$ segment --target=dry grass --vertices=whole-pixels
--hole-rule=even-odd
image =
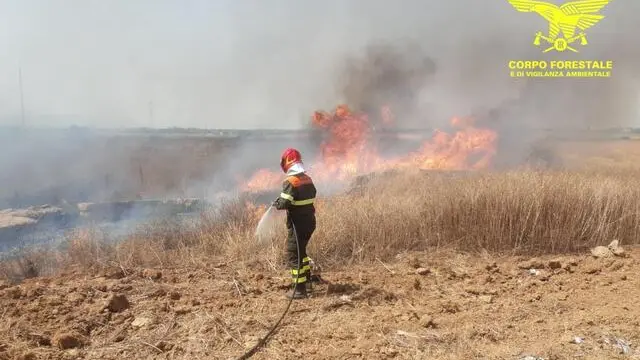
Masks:
[[[348,193],[321,199],[318,204],[318,227],[310,246],[310,254],[321,263],[334,266],[374,261],[385,261],[402,252],[435,248],[451,248],[464,251],[529,254],[573,252],[619,239],[622,244],[636,243],[640,237],[640,173],[626,170],[601,172],[590,170],[560,171],[540,171],[524,169],[510,172],[464,173],[423,172],[389,174],[374,177]],[[82,232],[72,234],[66,248],[54,255],[45,256],[48,268],[76,266],[87,268],[119,267],[125,269],[137,267],[198,267],[217,262],[248,264],[254,268],[278,270],[282,264],[284,252],[284,225],[273,244],[260,247],[253,238],[253,233],[263,209],[247,206],[247,198],[223,204],[203,215],[197,226],[186,227],[170,222],[150,224],[123,242],[111,243],[105,234]],[[29,256],[3,265],[0,272],[5,277],[13,279],[36,276],[43,267],[30,259],[38,258],[33,254]]]
[[[541,172],[525,170],[502,173],[449,174],[427,173],[408,175],[404,174],[372,183],[360,195],[334,200],[327,205],[321,221],[332,225],[321,227],[318,235],[321,254],[336,260],[367,260],[374,256],[384,258],[405,250],[420,250],[432,247],[450,247],[471,251],[486,250],[494,252],[545,253],[571,252],[618,238],[624,243],[636,242],[640,215],[640,181],[629,173],[624,176],[585,172]],[[351,250],[347,253],[335,254],[335,248]]]

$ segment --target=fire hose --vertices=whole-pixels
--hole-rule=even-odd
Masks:
[[[292,294],[284,311],[280,317],[274,325],[270,329],[265,336],[259,339],[259,341],[250,349],[237,359],[240,360],[244,360],[248,359],[256,353],[260,348],[264,346],[269,338],[273,334],[280,324],[288,312],[293,301],[294,297],[294,293]],[[295,285],[297,284],[302,262],[298,237],[297,231],[292,220],[291,222],[292,226],[297,249],[297,259],[298,257],[297,270],[295,280],[293,285],[293,293],[295,291]]]

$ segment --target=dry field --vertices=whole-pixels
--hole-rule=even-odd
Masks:
[[[408,172],[379,174],[353,187],[349,193],[322,198],[318,205],[318,230],[312,240],[310,252],[329,284],[316,285],[311,299],[295,302],[280,327],[263,349],[253,356],[257,359],[417,359],[640,359],[640,249],[634,245],[640,242],[640,172],[635,164],[640,157],[640,142],[604,142],[557,146],[556,150],[567,169],[550,170],[520,169],[502,172],[447,173],[435,172]],[[26,253],[21,259],[1,264],[0,273],[5,279],[0,285],[0,359],[237,359],[268,331],[287,305],[288,278],[283,262],[283,239],[262,247],[251,237],[263,209],[251,207],[249,198],[226,204],[204,215],[200,227],[184,230],[169,223],[155,224],[119,244],[106,244],[99,233],[73,233],[67,248],[57,253]],[[592,256],[590,249],[616,239],[626,251]]]

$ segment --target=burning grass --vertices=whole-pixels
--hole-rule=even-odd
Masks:
[[[398,169],[437,169],[444,170],[484,169],[489,166],[496,152],[497,133],[490,129],[476,127],[473,118],[461,118],[455,117],[451,119],[452,134],[437,129],[429,140],[423,142],[419,148],[401,157],[382,157],[370,135],[374,133],[375,125],[366,113],[352,110],[345,105],[339,105],[332,112],[316,111],[312,117],[310,126],[323,137],[319,156],[304,164],[309,165],[309,170],[315,180],[327,183],[334,181],[348,181],[360,174]],[[239,188],[245,191],[261,191],[278,189],[281,183],[281,173],[260,168],[249,180],[241,182]],[[382,112],[383,125],[390,125],[391,120],[388,107],[383,107]]]
[[[399,172],[384,176],[374,176],[348,193],[320,199],[318,205],[318,228],[309,247],[311,256],[325,266],[339,267],[344,265],[390,259],[405,251],[447,248],[464,251],[529,254],[573,252],[619,239],[622,244],[636,243],[640,237],[640,178],[638,173],[622,172],[517,170],[508,172]],[[223,204],[202,215],[201,221],[189,227],[171,222],[157,223],[143,228],[124,242],[110,243],[105,235],[92,232],[79,232],[72,234],[66,248],[46,257],[47,268],[67,269],[71,266],[86,269],[113,267],[125,269],[140,267],[198,267],[223,262],[269,271],[283,271],[285,229],[283,225],[277,239],[271,244],[260,246],[253,238],[255,227],[264,209],[245,198]],[[42,253],[3,263],[0,275],[12,279],[37,276],[41,267],[33,259],[43,259]]]

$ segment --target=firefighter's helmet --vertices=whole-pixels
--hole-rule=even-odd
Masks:
[[[292,165],[302,162],[302,158],[300,152],[293,148],[288,148],[282,153],[281,160],[280,164],[282,171],[286,173],[290,169]]]

